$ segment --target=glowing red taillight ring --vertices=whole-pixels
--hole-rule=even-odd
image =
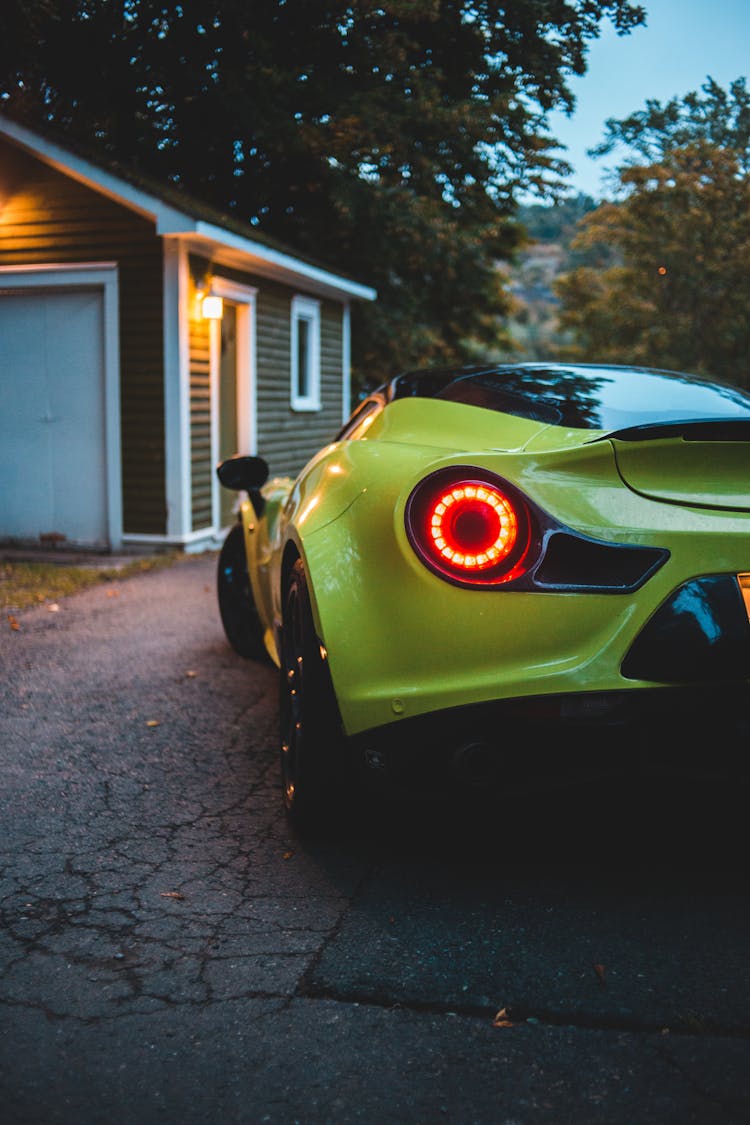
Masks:
[[[492,474],[459,466],[431,474],[413,489],[406,506],[406,530],[412,547],[427,566],[444,578],[463,585],[496,585],[509,582],[525,573],[531,564],[532,522],[530,507],[521,493],[513,486]]]
[[[508,499],[496,488],[489,485],[458,483],[439,493],[428,509],[429,517],[429,531],[435,551],[452,567],[469,572],[480,571],[493,567],[511,552],[517,539],[518,523],[516,514]]]

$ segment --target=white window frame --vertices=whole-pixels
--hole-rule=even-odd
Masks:
[[[317,411],[321,410],[320,387],[321,364],[320,347],[320,301],[307,297],[295,295],[291,303],[291,375],[290,398],[292,411]],[[308,326],[307,340],[308,384],[307,393],[302,396],[299,392],[299,368],[298,364],[299,344],[299,325],[303,320]]]

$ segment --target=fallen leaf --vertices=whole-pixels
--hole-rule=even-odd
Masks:
[[[9,614],[7,617],[11,629],[16,631],[20,630],[20,626],[18,622],[15,617]]]
[[[193,670],[189,670],[185,672],[185,676],[188,678],[193,678],[197,677],[198,673],[197,671]]]
[[[50,603],[47,608],[49,612],[59,612],[59,604],[55,603]]]
[[[603,964],[594,964],[593,967],[596,974],[602,984],[605,984],[605,968]]]
[[[177,891],[170,891],[168,892],[161,892],[161,897],[164,897],[177,900],[184,900],[185,896],[181,892]]]
[[[507,1008],[503,1007],[497,1012],[493,1020],[493,1026],[498,1027],[511,1027],[515,1026],[514,1022],[508,1018],[509,1014]]]
[[[284,853],[282,857],[284,860],[288,860],[293,857],[294,853],[293,851],[288,851]]]
[[[119,590],[115,589],[110,589],[106,591],[107,597],[119,597]]]
[[[146,721],[146,725],[149,727],[155,727],[159,725],[160,725],[160,721],[152,719]]]

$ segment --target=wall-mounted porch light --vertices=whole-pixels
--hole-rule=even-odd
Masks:
[[[218,320],[222,319],[223,313],[223,299],[209,292],[209,293],[202,298],[201,305],[201,315],[204,320]]]
[[[196,279],[194,298],[194,317],[199,320],[221,320],[223,315],[223,299],[214,292],[214,280],[209,272]]]

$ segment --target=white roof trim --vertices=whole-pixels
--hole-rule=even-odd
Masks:
[[[335,295],[354,297],[365,300],[375,300],[376,290],[294,257],[291,253],[280,251],[183,212],[153,195],[138,188],[26,128],[0,115],[0,133],[47,162],[58,170],[99,191],[116,201],[155,221],[157,235],[189,237],[209,244],[213,253],[219,255],[224,252],[240,259],[248,257],[250,267],[289,278],[294,276]]]
[[[203,221],[197,221],[194,226],[195,234],[223,247],[263,260],[280,271],[294,273],[327,288],[335,289],[354,297],[358,297],[365,300],[375,300],[376,290],[359,283],[345,279],[325,269],[299,260],[291,255],[238,235]]]

